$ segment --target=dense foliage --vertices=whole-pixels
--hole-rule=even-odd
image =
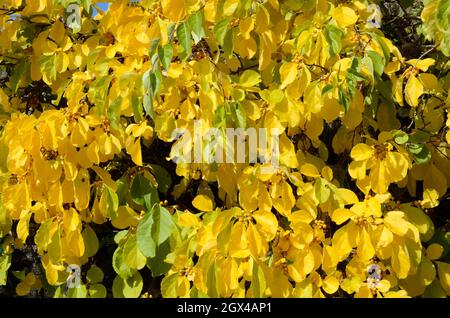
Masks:
[[[267,0],[114,0],[107,11],[100,10],[92,0],[0,0],[0,286],[0,294],[13,292],[20,296],[51,297],[446,297],[450,294],[450,228],[448,207],[450,178],[450,96],[450,0],[403,1]],[[177,129],[194,130],[194,120],[202,122],[203,129],[218,128],[225,135],[226,128],[275,128],[279,129],[280,167],[266,174],[264,159],[251,163],[211,163],[209,153],[202,152],[203,160],[192,163],[174,162],[179,153],[195,152],[194,143],[183,143],[172,134]],[[69,286],[74,274],[69,269],[80,266],[80,285]],[[204,148],[216,141],[203,139]]]

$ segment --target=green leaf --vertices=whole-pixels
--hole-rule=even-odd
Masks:
[[[85,242],[85,251],[84,256],[86,257],[90,257],[94,256],[97,252],[99,248],[99,242],[96,234],[94,231],[89,225],[85,225],[85,227],[83,231],[82,232],[83,241]]]
[[[435,279],[431,284],[427,286],[424,292],[422,297],[425,298],[447,298],[447,295],[443,289],[438,279]]]
[[[390,59],[390,51],[388,47],[384,41],[379,35],[375,33],[371,33],[370,35],[372,36],[382,49],[384,57],[384,61],[385,65],[383,66],[386,66],[386,64]]]
[[[237,127],[235,128],[246,128],[246,113],[244,109],[240,103],[235,102],[231,104],[231,108],[232,118],[233,121]]]
[[[16,94],[18,89],[22,82],[23,77],[27,74],[28,74],[30,66],[30,62],[29,64],[26,59],[21,59],[16,65],[14,69],[14,71],[10,78],[11,89],[14,94]]]
[[[89,298],[106,298],[107,294],[107,291],[104,285],[100,284],[93,284],[92,286],[91,284],[88,290]]]
[[[120,276],[125,279],[126,278],[132,276],[134,271],[124,262],[123,248],[122,247],[118,247],[115,251],[113,255],[112,263],[114,271]]]
[[[170,188],[172,184],[172,178],[170,174],[166,169],[159,165],[153,164],[150,165],[152,172],[156,179],[158,183],[158,189],[160,192],[165,194]]]
[[[123,98],[119,96],[110,104],[107,111],[108,115],[108,118],[111,125],[113,129],[119,129],[118,123],[120,119],[120,114],[122,99]]]
[[[421,241],[426,242],[430,240],[433,236],[435,232],[435,228],[433,222],[429,216],[421,209],[412,206],[407,204],[401,205],[401,211],[404,211],[409,221],[414,224],[418,231],[420,235]]]
[[[153,97],[157,94],[160,88],[162,80],[162,74],[160,70],[156,70],[158,71],[151,72],[149,75],[150,89],[150,96]]]
[[[0,256],[0,286],[6,285],[7,279],[7,272],[11,265],[11,255],[9,254],[5,254]]]
[[[218,272],[215,259],[213,259],[210,266],[209,271],[208,269],[207,279],[208,295],[213,298],[215,298],[219,297],[218,289],[217,284],[217,272]]]
[[[251,289],[253,293],[252,296],[258,298],[260,298],[265,297],[266,283],[266,282],[263,271],[261,269],[257,264],[253,264],[252,277],[251,285]]]
[[[160,41],[160,38],[156,38],[152,39],[150,43],[149,56],[152,57],[153,57],[156,52],[157,49]]]
[[[134,118],[136,122],[140,122],[142,120],[143,116],[142,104],[136,91],[133,91],[130,98],[131,100],[131,104],[133,111]]]
[[[329,45],[329,51],[331,56],[333,56],[338,55],[342,48],[342,38],[344,34],[342,30],[335,26],[328,24],[325,28],[325,37]]]
[[[350,80],[354,82],[363,81],[365,81],[365,78],[359,74],[360,68],[361,63],[360,65],[361,60],[358,58],[353,58],[351,66],[347,71],[346,77],[347,81]]]
[[[55,81],[57,76],[56,63],[56,54],[52,54],[54,55],[45,56],[47,55],[41,55],[39,58],[40,69],[42,73],[46,75],[48,79],[52,80],[50,81]]]
[[[23,281],[25,279],[26,275],[26,270],[24,269],[19,271],[18,270],[14,271],[12,271],[13,276],[20,280],[21,281]]]
[[[389,80],[385,81],[377,81],[376,86],[376,88],[381,94],[388,103],[392,104],[392,88]]]
[[[195,45],[196,44],[201,41],[200,40],[206,36],[205,30],[203,24],[204,26],[204,22],[203,11],[197,11],[197,12],[191,15],[188,19],[188,23],[191,30],[192,36],[194,40]]]
[[[175,34],[177,23],[170,23],[168,27],[167,28],[167,33],[168,39],[172,40],[171,39],[171,37]]]
[[[319,202],[320,203],[324,203],[329,199],[331,191],[330,190],[327,185],[323,182],[322,178],[317,178],[314,185],[314,192],[315,196]]]
[[[371,82],[373,83],[375,82],[374,69],[373,63],[371,59],[367,56],[366,56],[361,59],[362,65],[363,65],[367,68],[370,78]]]
[[[116,276],[113,282],[113,296],[116,298],[137,298],[140,296],[143,286],[143,282],[141,274],[137,270],[132,277],[125,279],[119,276]]]
[[[333,90],[334,86],[332,84],[328,84],[324,86],[322,90],[322,96],[326,94],[332,90]]]
[[[170,244],[170,240],[166,240],[166,241],[156,247],[155,257],[151,258],[148,258],[147,262],[147,266],[151,271],[153,277],[157,277],[165,274],[169,271],[172,266],[172,264],[167,263],[164,261],[171,252]]]
[[[146,258],[143,254],[138,247],[138,245],[136,235],[132,234],[128,238],[123,247],[123,259],[126,264],[132,269],[136,269],[139,270],[143,268],[145,266],[146,262]]]
[[[226,19],[219,21],[214,27],[214,34],[219,45],[223,46],[226,33],[228,25],[228,19]]]
[[[67,294],[67,298],[86,298],[87,294],[87,290],[85,285],[80,285],[74,288],[70,288]]]
[[[441,30],[449,30],[450,28],[450,23],[449,19],[450,13],[450,1],[448,0],[440,0],[438,5],[437,12],[436,16]]]
[[[163,46],[158,48],[158,55],[161,62],[164,68],[167,70],[169,69],[170,65],[173,55],[173,49],[171,45],[169,44],[167,44]]]
[[[152,239],[153,216],[152,212],[147,212],[144,216],[140,221],[137,227],[136,235],[137,237],[137,243],[138,247],[144,256],[149,257],[155,257],[156,253],[156,242]]]
[[[413,134],[410,136],[409,141],[412,143],[424,143],[429,141],[431,136],[429,132],[421,130],[420,130],[418,131],[417,131]]]
[[[117,194],[109,187],[105,185],[106,197],[107,199],[108,215],[115,215],[116,211],[118,210],[119,202]]]
[[[90,283],[98,283],[103,281],[104,276],[103,272],[100,268],[95,265],[92,265],[88,271],[86,277],[87,281]]]
[[[415,162],[418,164],[423,164],[428,162],[431,160],[432,154],[428,147],[424,146],[423,146],[422,150],[418,153],[417,154],[413,153],[413,157]]]
[[[385,62],[384,58],[374,51],[369,51],[368,50],[367,55],[372,61],[373,66],[375,74],[379,77],[381,77],[384,71],[384,68]]]
[[[137,229],[137,243],[140,250],[145,257],[155,258],[157,247],[166,241],[172,233],[174,225],[171,215],[166,209],[158,204],[155,204],[151,210],[146,213],[144,217],[139,223]]]
[[[155,205],[152,210],[153,218],[152,232],[152,236],[155,241],[157,245],[159,245],[166,241],[170,236],[172,232],[174,225],[171,215],[168,210],[163,207],[159,205]]]
[[[338,89],[338,93],[339,99],[340,104],[344,106],[344,112],[347,113],[350,107],[350,104],[349,99],[345,94],[342,88],[343,87],[339,87]]]
[[[118,232],[117,231],[117,235],[116,233],[114,237],[114,242],[118,245],[119,245],[123,238],[124,239],[128,233],[128,230],[123,230]]]
[[[441,245],[444,249],[440,259],[444,259],[447,255],[450,255],[449,250],[450,252],[450,232],[447,232],[444,228],[440,228],[435,231],[433,236],[431,240],[427,244],[437,243]]]
[[[223,45],[223,49],[225,56],[231,56],[233,52],[233,29],[229,29],[226,33],[224,38]]]
[[[143,107],[147,115],[149,115],[152,119],[153,117],[153,97],[151,94],[151,87],[150,78],[151,70],[148,70],[143,74],[142,78],[142,82],[144,90],[143,101]],[[135,114],[135,121],[138,122],[142,119],[143,115],[142,110],[142,108],[136,110],[133,104],[133,111]],[[136,112],[140,118],[136,118]]]
[[[149,116],[153,119],[154,115],[153,110],[153,100],[148,93],[143,96],[143,105],[144,109]]]
[[[392,134],[395,142],[400,145],[405,144],[407,141],[408,143],[409,135],[404,132],[400,130],[395,130],[391,132],[393,133]]]
[[[423,150],[424,146],[423,144],[408,143],[407,146],[407,148],[411,154],[418,154]]]
[[[159,202],[159,198],[157,190],[153,187],[149,180],[142,175],[138,173],[133,180],[130,191],[133,201],[138,204],[144,206],[149,210],[151,209],[154,204]]]
[[[177,38],[179,43],[183,49],[179,54],[179,58],[182,60],[186,60],[192,53],[191,41],[190,34],[189,26],[186,22],[182,22],[177,28]]]
[[[161,282],[161,294],[163,298],[176,298],[177,296],[177,290],[176,292],[177,286],[177,282],[179,274],[178,273],[174,273],[172,274],[164,277]]]
[[[216,109],[214,116],[214,119],[213,124],[215,128],[218,128],[225,127],[226,123],[225,108],[223,104]]]
[[[92,1],[90,0],[79,0],[79,2],[86,12],[90,15],[92,12],[92,10],[91,5],[92,7]]]
[[[97,79],[89,86],[88,97],[90,101],[94,104],[97,110],[97,114],[101,115],[105,114],[105,109],[107,98],[106,98],[109,91],[109,88],[112,78],[111,76],[104,76]]]

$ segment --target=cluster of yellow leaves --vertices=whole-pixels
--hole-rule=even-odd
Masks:
[[[363,297],[450,296],[448,242],[436,239],[434,224],[426,211],[438,207],[450,183],[448,96],[450,80],[434,74],[433,65],[446,64],[429,57],[406,60],[398,48],[368,21],[376,14],[372,1],[294,1],[182,0],[144,1],[137,5],[124,0],[113,1],[108,10],[92,18],[84,7],[81,23],[76,32],[63,23],[67,13],[61,1],[6,1],[2,7],[19,13],[26,20],[0,18],[0,60],[17,62],[7,84],[0,86],[1,121],[0,156],[1,185],[0,234],[5,253],[0,255],[1,265],[13,248],[35,243],[46,275],[37,279],[31,272],[16,287],[20,296],[40,287],[41,279],[58,288],[54,295],[61,297],[68,278],[67,265],[94,263],[99,246],[95,225],[107,223],[120,230],[113,238],[117,247],[110,260],[117,275],[112,290],[114,297],[140,297],[144,285],[140,270],[147,266],[155,277],[162,276],[161,293],[164,297],[307,297],[346,296]],[[195,138],[187,143],[173,134],[181,128],[193,133],[200,121],[202,131],[217,128],[223,141],[226,128],[275,128],[279,138],[280,166],[271,170],[265,159],[255,163],[210,163],[210,153],[200,151],[200,160],[190,163],[178,161],[174,172],[180,180],[169,193],[164,187],[164,174],[149,163],[171,160],[182,154],[198,155]],[[83,285],[69,297],[104,297],[103,272],[92,266]],[[169,154],[152,146],[154,139],[172,149]],[[258,146],[262,158],[271,159],[270,147]],[[194,192],[192,184],[200,184],[187,207],[184,198]],[[51,100],[42,98],[44,86],[52,92]],[[160,204],[158,191],[170,200]],[[202,139],[202,150],[214,142]],[[231,145],[222,143],[215,155]],[[30,235],[32,226],[37,225],[38,231]],[[41,25],[29,30],[28,23]]]

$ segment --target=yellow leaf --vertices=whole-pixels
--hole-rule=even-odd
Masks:
[[[366,176],[366,161],[352,161],[348,167],[348,171],[350,176],[355,179],[361,180],[365,178]]]
[[[358,198],[354,192],[348,189],[343,188],[339,188],[336,192],[343,200],[345,205],[350,204],[354,204],[358,202],[359,202]]]
[[[319,169],[318,171],[317,167],[312,164],[308,163],[304,164],[300,167],[300,172],[304,175],[308,177],[313,177],[315,177],[313,178],[320,177]]]
[[[444,249],[441,244],[434,243],[429,246],[428,247],[426,250],[427,257],[431,260],[436,260],[440,258],[442,256]]]
[[[424,92],[424,88],[422,84],[416,77],[412,75],[407,82],[405,89],[405,99],[408,104],[413,107],[417,106],[419,102],[419,98]]]
[[[250,33],[254,28],[254,22],[253,17],[249,16],[243,19],[242,19],[239,25],[239,29],[244,39],[246,39],[250,38]]]
[[[359,290],[362,283],[361,278],[357,276],[353,276],[350,278],[345,278],[342,283],[341,286],[342,289],[347,292],[347,293],[352,294],[358,291]]]
[[[442,287],[445,291],[448,296],[450,296],[450,265],[449,263],[439,262],[435,262],[437,263],[439,279],[440,282]]]
[[[96,234],[88,224],[83,231],[82,234],[83,239],[85,246],[85,254],[84,256],[88,258],[94,256],[97,252],[99,248],[99,242]]]
[[[414,59],[408,60],[407,63],[419,69],[424,72],[426,72],[430,66],[434,65],[435,64],[435,60],[431,58],[427,58],[422,60]]]
[[[358,239],[357,254],[360,258],[361,260],[366,261],[370,260],[374,255],[375,254],[375,250],[372,244],[371,238],[368,231],[366,227],[362,227],[360,230]]]
[[[340,283],[339,285],[339,280],[333,275],[328,275],[322,282],[322,287],[327,294],[333,294],[338,290]]]
[[[80,228],[81,228],[81,224],[80,217],[78,213],[75,209],[71,208],[69,210],[65,210],[63,216],[63,225],[66,232],[69,232],[74,231]]]
[[[128,154],[132,157],[131,158],[136,165],[141,166],[142,166],[142,158],[140,138],[136,138],[135,140],[130,140],[130,141],[127,145],[126,149]]]
[[[418,77],[419,79],[424,86],[425,89],[430,90],[441,90],[441,88],[438,80],[436,76],[432,74],[426,73],[422,73],[418,75]]]
[[[399,211],[392,211],[387,213],[383,220],[385,225],[395,234],[401,236],[406,236],[410,228],[409,227],[409,223],[405,220],[405,216],[403,212]]]
[[[366,160],[372,157],[373,153],[373,151],[372,147],[366,144],[361,143],[356,145],[352,148],[350,155],[351,156],[353,160],[359,161]]]
[[[279,144],[280,154],[280,163],[290,168],[297,168],[298,166],[298,162],[294,145],[293,144],[286,134],[282,134],[280,138]]]
[[[247,70],[245,71],[244,71],[239,80],[239,84],[244,87],[252,87],[258,84],[261,80],[261,76],[258,72],[251,70]]]
[[[214,208],[214,203],[212,199],[208,196],[203,194],[198,194],[194,199],[192,203],[195,208],[201,211],[206,212],[212,211]]]
[[[345,27],[353,25],[357,22],[358,18],[358,17],[354,10],[346,6],[341,6],[332,10],[331,15],[336,21],[340,27]]]
[[[378,282],[377,288],[380,292],[384,293],[388,292],[391,287],[391,285],[389,281],[385,279],[382,280]]]
[[[280,74],[281,84],[280,88],[283,89],[288,85],[290,84],[296,79],[297,75],[297,64],[295,63],[285,63],[287,64],[283,64],[280,68]]]
[[[63,239],[63,244],[65,243],[66,244],[64,250],[67,248],[70,252],[73,255],[77,257],[82,257],[85,252],[85,249],[84,240],[81,233],[78,231],[74,231],[72,232],[66,233],[66,235]]]
[[[353,216],[353,214],[350,210],[342,208],[335,210],[332,215],[332,219],[335,223],[339,225],[343,223]]]
[[[393,244],[393,247],[391,261],[392,267],[395,272],[396,273],[398,278],[403,279],[407,277],[411,267],[411,263],[408,252],[406,246],[399,244]]]
[[[255,211],[252,215],[256,222],[257,222],[257,226],[259,230],[265,234],[268,241],[272,240],[275,236],[277,232],[278,228],[278,222],[276,217],[272,212],[264,211]]]
[[[178,214],[178,223],[180,226],[187,227],[191,227],[196,228],[200,226],[200,222],[198,218],[193,213],[189,212],[183,212]]]
[[[31,289],[29,285],[28,286],[25,282],[21,282],[17,284],[16,288],[16,292],[18,296],[24,296],[28,295]]]
[[[238,221],[234,225],[231,232],[230,247],[230,256],[238,258],[244,258],[249,256],[248,239],[247,232],[242,222]]]
[[[117,185],[115,181],[113,181],[109,173],[103,169],[97,166],[93,166],[92,168],[103,181],[106,185],[112,189],[112,191],[116,192],[117,190]]]
[[[22,213],[16,229],[17,235],[20,240],[21,240],[24,244],[29,234],[29,222],[32,214],[27,211],[22,212]]]
[[[255,227],[252,223],[249,223],[247,228],[248,246],[249,250],[253,256],[253,257],[257,258],[263,256],[266,252],[266,248],[267,244],[263,244],[265,243],[261,237],[261,236]]]
[[[439,205],[439,193],[434,189],[425,189],[423,193],[423,199],[421,202],[421,206],[424,208],[433,208]]]
[[[324,166],[326,167],[322,168],[321,174],[323,178],[330,182],[332,181],[333,177],[333,170],[328,166]]]
[[[185,6],[185,0],[162,0],[161,3],[163,14],[173,22],[177,22],[181,20],[185,17],[186,13]]]
[[[232,16],[237,8],[239,4],[239,0],[226,0],[224,4],[223,5],[223,14],[226,16]]]
[[[127,206],[119,206],[117,212],[112,216],[111,217],[111,222],[114,227],[119,229],[123,229],[127,228],[131,226],[137,226],[138,222],[138,215],[134,210]]]
[[[334,233],[332,240],[332,244],[339,259],[340,260],[341,260],[345,259],[352,249],[351,238],[352,232],[351,234],[351,229],[352,225],[350,223],[345,225]]]

